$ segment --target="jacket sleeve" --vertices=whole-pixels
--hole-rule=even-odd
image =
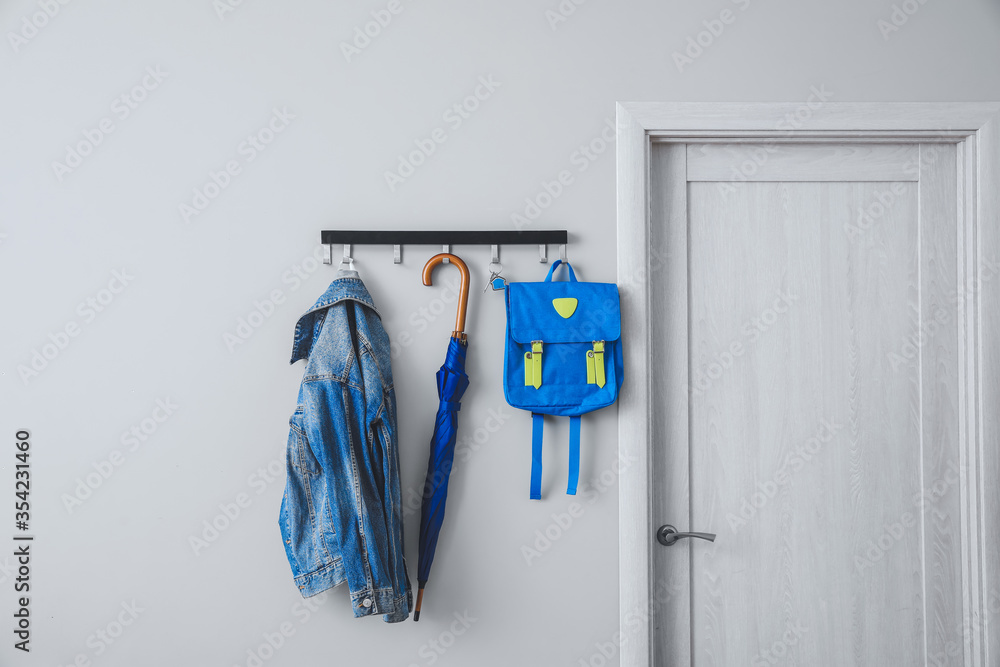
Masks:
[[[408,615],[406,586],[399,587],[399,565],[403,546],[392,526],[402,518],[391,516],[392,508],[384,505],[387,464],[383,443],[366,418],[366,398],[360,388],[331,380],[315,380],[304,384],[305,425],[309,443],[321,465],[326,484],[328,508],[314,508],[329,513],[331,529],[325,536],[331,550],[341,557],[355,617],[384,613],[387,621],[404,620]]]

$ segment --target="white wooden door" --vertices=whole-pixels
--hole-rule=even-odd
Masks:
[[[755,142],[653,143],[650,149],[650,274],[652,373],[652,521],[717,534],[716,540],[684,539],[669,547],[653,543],[654,619],[651,641],[656,665],[862,667],[966,664],[970,633],[963,612],[963,549],[959,485],[967,467],[960,449],[960,387],[964,381],[961,336],[966,298],[960,291],[959,152],[955,142],[848,143]]]

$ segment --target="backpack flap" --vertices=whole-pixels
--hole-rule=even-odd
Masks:
[[[509,335],[515,342],[530,345],[531,341],[541,340],[547,343],[587,343],[597,340],[616,341],[621,337],[619,296],[617,285],[604,283],[562,282],[509,283],[507,293],[507,314]]]

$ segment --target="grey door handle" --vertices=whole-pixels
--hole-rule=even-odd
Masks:
[[[668,524],[662,526],[657,530],[656,537],[659,543],[665,546],[671,546],[679,540],[683,538],[696,538],[703,539],[714,542],[716,534],[700,532],[678,532],[674,526]]]

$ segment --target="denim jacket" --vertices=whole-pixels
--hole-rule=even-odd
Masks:
[[[413,601],[403,553],[403,523],[398,464],[395,397],[390,364],[390,343],[370,295],[355,271],[341,271],[318,301],[297,321],[291,360],[307,359],[295,409],[291,417],[287,449],[287,483],[280,509],[280,528],[294,579],[303,597],[311,596],[347,581],[355,617],[382,613],[387,623],[406,620]]]

